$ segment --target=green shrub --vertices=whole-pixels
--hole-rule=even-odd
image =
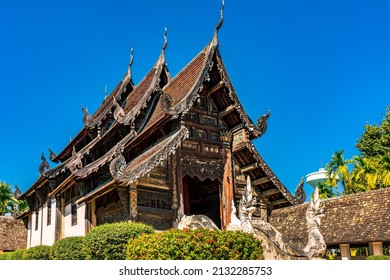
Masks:
[[[5,253],[1,253],[0,256],[0,260],[10,260],[11,254],[13,252],[3,252]]]
[[[79,236],[74,236],[76,237],[70,237],[64,238],[55,242],[51,248],[50,255],[51,259],[54,260],[84,260],[85,258],[85,254],[82,250],[83,237]]]
[[[83,241],[83,250],[86,256],[86,259],[93,260],[121,260],[125,259],[126,253],[126,247],[129,239],[135,238],[139,236],[143,233],[150,233],[154,232],[153,227],[140,223],[130,222],[132,223],[124,222],[118,222],[120,223],[105,224],[91,229],[85,237]]]
[[[10,260],[21,260],[23,259],[23,255],[26,250],[27,249],[20,249],[15,251],[11,253],[10,254]]]
[[[50,260],[50,253],[51,247],[46,245],[40,245],[38,246],[32,247],[24,251],[23,256],[23,260]]]
[[[390,256],[384,255],[371,255],[373,256],[369,256],[365,259],[368,260],[390,260]]]
[[[179,230],[173,229],[165,232],[143,235],[138,238],[129,241],[126,254],[127,259],[140,260],[243,260],[264,259],[261,241],[252,236],[242,232],[209,230],[204,229],[188,230]]]

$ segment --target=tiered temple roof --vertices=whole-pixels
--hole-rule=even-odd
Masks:
[[[289,192],[262,158],[251,141],[266,132],[269,113],[261,116],[255,124],[245,112],[231,83],[218,48],[218,30],[222,24],[223,14],[212,39],[173,79],[167,69],[165,58],[166,38],[160,55],[155,64],[138,85],[133,84],[131,76],[131,62],[125,76],[92,116],[84,109],[84,126],[78,134],[57,156],[51,154],[50,159],[61,164],[50,170],[45,158],[40,169],[42,175],[24,195],[29,196],[46,184],[52,183],[51,195],[58,194],[73,185],[79,180],[103,169],[110,171],[112,177],[107,179],[106,183],[84,195],[78,202],[83,202],[112,188],[115,182],[128,185],[148,172],[180,147],[184,139],[188,138],[190,133],[183,124],[184,120],[191,121],[189,113],[201,95],[211,98],[215,110],[218,114],[218,122],[222,123],[224,129],[231,132],[233,137],[232,152],[235,164],[234,168],[244,176],[250,175],[256,193],[270,203],[274,209],[302,203],[305,198],[303,191],[303,181],[299,184],[295,197]],[[178,129],[168,131],[165,126],[174,126]]]

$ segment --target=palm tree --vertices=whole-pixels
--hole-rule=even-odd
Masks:
[[[372,157],[354,156],[351,162],[354,166],[351,177],[351,186],[354,192],[360,192],[378,188],[377,187],[378,182],[379,176],[378,178],[379,170],[379,163],[378,159]]]
[[[324,199],[334,197],[336,196],[334,192],[333,191],[333,187],[329,185],[326,184],[326,182],[319,182],[317,186],[319,190],[319,197],[320,199]]]
[[[344,150],[338,150],[332,154],[331,160],[326,166],[327,174],[328,180],[327,178],[326,184],[336,188],[339,180],[343,187],[345,193],[351,192],[350,184],[351,182],[351,175],[349,170],[347,164],[350,164],[350,161],[344,159]]]

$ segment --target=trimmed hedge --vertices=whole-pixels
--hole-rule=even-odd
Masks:
[[[82,247],[87,259],[90,260],[124,260],[126,256],[126,247],[129,240],[137,237],[144,233],[153,233],[154,231],[153,227],[141,223],[131,222],[132,223],[124,222],[117,222],[119,223],[106,224],[92,228],[84,238]]]
[[[50,260],[50,253],[51,247],[46,245],[40,245],[38,246],[32,247],[24,251],[22,259],[25,260]]]
[[[257,260],[264,259],[261,241],[250,235],[237,231],[222,231],[201,229],[191,230],[186,229],[184,230],[171,229],[171,230],[159,233],[155,233],[148,235],[143,235],[138,238],[129,241],[126,254],[127,259],[134,260]]]
[[[3,252],[5,253],[1,253],[0,256],[0,260],[10,260],[11,258],[10,259],[12,252]]]
[[[369,256],[365,259],[368,260],[390,260],[390,256],[384,255],[371,255],[373,256]]]
[[[76,237],[70,237],[64,238],[55,242],[51,248],[50,255],[51,259],[54,260],[84,260],[85,258],[85,254],[83,250],[82,252],[82,245],[84,237],[78,236],[74,236]]]
[[[17,250],[11,253],[10,256],[10,260],[22,260],[23,258],[24,252],[27,250],[25,249],[21,249]]]

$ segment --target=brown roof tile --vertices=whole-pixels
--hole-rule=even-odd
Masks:
[[[372,241],[390,241],[390,187],[382,189],[328,199],[321,201],[325,215],[321,220],[320,230],[324,237],[325,241],[328,245],[346,243],[366,243]],[[271,213],[270,223],[293,242],[301,243],[306,243],[307,239],[305,217],[305,213],[309,203],[275,210]]]
[[[127,98],[126,103],[124,107],[124,110],[126,114],[130,112],[131,110],[137,106],[144,95],[151,85],[154,79],[156,72],[156,68],[152,68],[149,72],[143,79],[137,87],[132,91]]]

